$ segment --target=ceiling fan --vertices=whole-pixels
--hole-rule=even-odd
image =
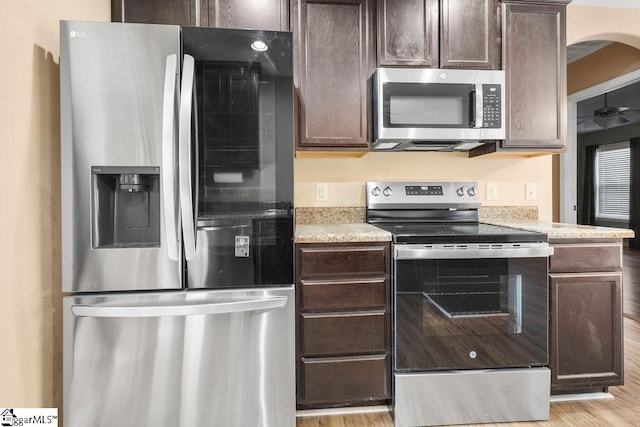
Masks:
[[[604,93],[604,106],[594,110],[592,115],[578,117],[578,127],[588,128],[589,127],[593,127],[593,123],[599,127],[597,128],[607,128],[624,124],[631,121],[626,116],[635,113],[640,113],[640,109],[632,109],[627,106],[608,106],[607,97],[608,93]]]

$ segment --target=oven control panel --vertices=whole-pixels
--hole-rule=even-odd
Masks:
[[[405,188],[405,192],[408,197],[412,195],[417,196],[443,196],[443,189],[441,185],[436,185],[418,186],[406,185]]]
[[[366,204],[369,209],[373,209],[382,207],[389,208],[444,208],[477,208],[481,205],[477,198],[477,182],[367,182],[366,189]]]

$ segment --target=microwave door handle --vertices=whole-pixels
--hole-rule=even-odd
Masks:
[[[481,128],[483,124],[483,93],[482,84],[475,84],[474,87],[475,88],[474,95],[474,107],[475,115],[474,128]]]
[[[181,96],[179,114],[179,173],[180,203],[183,228],[183,235],[185,258],[188,261],[193,259],[196,254],[194,206],[193,202],[191,160],[192,156],[191,151],[192,143],[191,139],[192,131],[191,127],[192,119],[193,94],[194,78],[194,57],[185,54],[183,58],[183,71],[181,85]]]
[[[177,230],[179,216],[176,211],[175,184],[175,141],[176,137],[175,128],[175,115],[176,109],[177,87],[176,83],[177,77],[177,54],[168,55],[166,59],[163,103],[162,146],[162,191],[163,207],[165,218],[167,237],[167,247],[168,255],[171,260],[178,261],[178,242],[179,240]]]

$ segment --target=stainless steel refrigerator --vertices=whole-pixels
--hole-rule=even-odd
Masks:
[[[68,427],[105,426],[295,426],[293,247],[293,117],[292,50],[291,33],[153,25],[62,21],[61,26],[62,276],[64,299],[64,422]]]

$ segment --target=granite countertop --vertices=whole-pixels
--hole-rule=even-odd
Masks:
[[[366,223],[328,223],[324,224],[298,224],[295,228],[295,243],[331,243],[354,242],[382,242],[391,240],[391,233]]]
[[[366,223],[327,223],[323,224],[297,224],[295,231],[295,243],[332,243],[355,242],[378,242],[391,240],[391,233]],[[481,221],[485,223],[529,231],[545,233],[551,239],[605,239],[634,238],[633,230],[617,228],[558,223],[543,221],[519,221],[494,219]]]
[[[543,221],[517,221],[493,219],[491,220],[483,220],[484,223],[514,228],[529,231],[539,232],[547,234],[549,239],[573,239],[606,238],[634,238],[634,233],[632,230],[619,228],[594,226],[571,224],[559,223]]]
[[[358,242],[391,241],[390,233],[365,222],[365,209],[361,207],[330,207],[328,208],[296,208],[295,243],[325,243]],[[627,229],[559,223],[537,220],[538,214],[537,207],[503,206],[489,206],[480,208],[480,222],[528,231],[546,233],[550,239],[609,239],[634,238],[634,231]]]

